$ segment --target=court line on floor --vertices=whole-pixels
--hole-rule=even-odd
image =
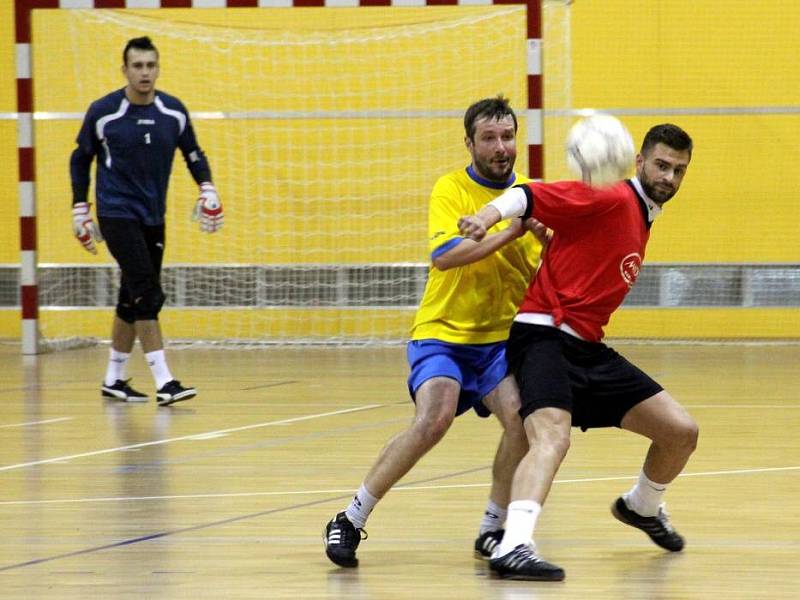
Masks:
[[[75,419],[73,417],[60,417],[56,418],[48,419],[36,421],[31,421],[19,423],[0,425],[0,429],[7,428],[12,428],[29,426],[38,425],[48,424],[58,422]]]
[[[350,499],[352,490],[339,495],[257,512],[176,529],[154,533],[107,544],[77,550],[56,555],[47,556],[0,567],[0,572],[3,572],[93,553],[123,547],[142,542],[150,541],[174,535],[207,529],[269,515],[328,503],[339,500]],[[489,465],[451,473],[397,486],[396,490],[441,489],[445,486],[421,486],[421,484],[490,469]],[[690,474],[682,474],[679,476],[690,476],[751,473],[776,471],[799,470],[800,466],[757,469],[745,469],[729,471],[713,471]],[[610,477],[564,480],[556,480],[556,483],[565,483],[636,479],[630,475],[623,477]],[[454,485],[445,487],[485,487],[489,484],[468,484],[466,485]]]
[[[145,496],[130,496],[37,500],[20,500],[0,501],[0,506],[25,505],[70,504],[162,500],[185,500],[281,496],[331,494],[352,494],[352,489],[289,490],[262,492],[246,492]],[[752,474],[794,471],[800,471],[800,466],[788,466],[699,472],[693,473],[681,473],[678,477],[693,477]],[[430,480],[423,480],[418,482],[398,485],[393,487],[393,491],[412,491],[481,488],[489,487],[490,483],[436,485],[426,486],[420,484]],[[594,477],[555,480],[553,484],[588,483],[610,481],[635,480],[638,476],[624,476]],[[489,469],[488,465],[454,474],[448,474],[447,478]],[[432,478],[437,481],[441,477]]]
[[[264,384],[262,384],[255,386],[241,388],[242,391],[250,391],[269,388],[298,383],[300,382],[296,380],[290,380],[288,381],[282,381]]]
[[[343,435],[351,435],[361,431],[379,429],[400,424],[407,424],[408,420],[407,416],[379,420],[371,419],[366,422],[342,427],[332,427],[320,428],[309,433],[294,433],[283,436],[272,436],[266,439],[216,446],[212,449],[183,453],[179,457],[159,458],[147,461],[143,460],[121,467],[128,473],[164,467],[170,465],[184,465],[200,460],[235,455],[242,453],[270,449],[291,444],[305,443],[320,440],[331,437],[338,438]]]
[[[338,500],[350,499],[352,490],[339,495],[257,512],[200,524],[145,535],[120,541],[26,561],[0,567],[0,572],[36,565],[59,560],[127,546],[138,543],[229,524],[278,513],[319,505]],[[428,488],[442,489],[444,486],[420,486],[422,484],[489,469],[488,465],[467,470],[446,474],[398,486],[394,489],[401,490],[430,489]],[[682,474],[679,476],[693,476],[727,474],[736,474],[794,470],[799,470],[800,466],[757,469],[744,469],[729,471],[713,471],[690,474]],[[623,477],[610,477],[564,480],[556,480],[556,483],[565,483],[636,479],[630,475]],[[487,484],[448,485],[447,487],[486,487]]]
[[[350,489],[348,492],[332,497],[328,497],[299,504],[295,504],[220,520],[141,536],[107,544],[40,558],[0,567],[0,572],[31,566],[53,561],[126,546],[141,542],[149,541],[173,535],[206,529],[268,515],[319,505],[338,500],[349,499],[353,493]],[[487,469],[488,465],[425,479],[407,485],[413,485],[468,474]]]
[[[75,459],[152,446],[162,445],[179,441],[206,439],[210,436],[215,436],[255,429],[293,423],[331,416],[335,416],[374,409],[384,406],[383,404],[371,404],[352,408],[285,419],[258,423],[237,427],[198,433],[182,436],[122,446],[58,457],[8,465],[0,467],[0,472],[53,463],[70,461]]]

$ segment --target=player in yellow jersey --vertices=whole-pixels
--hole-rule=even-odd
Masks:
[[[484,418],[493,412],[505,428],[493,464],[490,496],[475,545],[476,556],[487,559],[501,539],[514,469],[529,447],[518,412],[520,405],[518,389],[506,366],[505,344],[512,319],[537,266],[535,257],[539,256],[546,229],[532,220],[523,222],[519,219],[495,228],[479,243],[461,236],[456,223],[461,215],[473,214],[512,185],[530,180],[515,172],[517,119],[507,100],[499,96],[474,103],[464,114],[465,142],[472,159],[469,166],[439,178],[432,192],[429,210],[429,248],[432,264],[421,304],[415,318],[408,347],[408,358],[411,371],[407,384],[416,408],[412,424],[386,444],[348,507],[329,522],[324,531],[326,553],[330,560],[341,567],[357,567],[356,552],[368,517],[377,502],[444,436],[456,416],[471,409]]]

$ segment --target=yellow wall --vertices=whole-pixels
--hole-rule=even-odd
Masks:
[[[696,143],[693,159],[683,187],[655,227],[647,258],[648,262],[800,262],[800,246],[796,227],[800,218],[800,169],[796,168],[800,150],[800,114],[669,115],[669,109],[705,109],[747,107],[767,109],[784,106],[800,107],[800,70],[796,67],[800,49],[800,3],[777,0],[671,0],[667,2],[634,2],[607,0],[600,2],[575,2],[572,6],[573,106],[667,111],[666,115],[622,116],[637,141],[655,123],[670,121],[685,127]]]
[[[717,108],[798,106],[800,75],[795,62],[800,55],[797,28],[800,18],[800,3],[783,0],[677,0],[635,3],[624,0],[586,1],[572,3],[572,103],[575,108],[628,109],[642,114],[621,117],[638,140],[652,123],[671,121],[686,127],[695,140],[695,155],[683,188],[654,228],[646,262],[800,262],[797,224],[800,220],[800,170],[796,165],[800,150],[800,114],[679,114],[684,109],[697,113]],[[609,327],[609,335],[666,337],[697,334],[710,337],[800,337],[798,310],[741,309],[644,310],[620,310]],[[39,122],[39,128],[56,142],[38,150],[39,208],[52,219],[62,219],[69,201],[66,162],[75,134],[74,122]],[[96,66],[40,59],[39,67],[60,69],[67,79],[78,70],[88,72],[95,85],[78,95],[59,99],[61,110],[84,111],[89,101],[123,84],[118,69],[123,39],[112,40],[113,54],[95,53]],[[185,97],[198,87],[195,81],[184,84],[181,77],[190,72],[225,76],[225,64],[207,65],[201,56],[193,56],[196,69],[163,68],[161,84],[188,102],[192,111],[215,110],[217,98],[213,94]],[[0,112],[15,112],[12,2],[0,2]],[[16,130],[13,121],[0,121],[0,186],[9,193],[12,206],[17,177]],[[70,238],[68,221],[47,240],[39,239],[42,254],[66,261],[93,261]],[[0,211],[0,263],[18,263],[18,216],[16,211]],[[184,221],[194,190],[179,162],[171,188],[181,202],[171,202],[171,219]],[[231,216],[226,225],[228,235],[247,240],[258,225],[249,214],[236,214],[235,201],[247,195],[231,188]],[[294,27],[320,26],[305,9],[263,9],[279,30],[288,18]],[[233,10],[195,11],[196,18],[215,23],[248,25],[247,13]],[[275,246],[254,248],[244,244],[255,262],[297,260],[276,241]],[[18,337],[18,314],[0,314],[0,337]],[[202,144],[226,142],[213,122],[205,122],[200,133]],[[159,28],[176,11],[139,11],[146,21]],[[53,36],[51,48],[41,44],[37,50],[50,58],[58,55],[58,36]],[[459,131],[425,143],[458,145]],[[305,98],[288,80],[284,102]],[[387,11],[379,18],[412,19],[414,14],[404,11]],[[211,158],[216,170],[236,154],[234,150]],[[367,260],[404,260],[388,250]],[[426,107],[438,107],[436,94],[420,95]],[[335,258],[344,262],[358,260],[358,248]],[[43,102],[59,91],[55,86],[38,94]],[[348,14],[331,9],[329,26]],[[409,232],[404,248],[417,248],[415,233]],[[292,224],[284,223],[275,235],[291,235]],[[166,57],[179,51],[167,43],[160,48]],[[174,260],[203,260],[190,251]],[[454,148],[454,162],[464,160],[463,148]],[[422,260],[423,248],[411,259]],[[312,262],[326,258],[304,256]],[[239,143],[249,144],[244,133]],[[459,98],[460,105],[472,98]]]

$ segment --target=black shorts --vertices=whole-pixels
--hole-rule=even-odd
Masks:
[[[120,267],[121,275],[118,305],[131,305],[134,299],[154,290],[161,292],[160,275],[164,252],[165,238],[165,229],[163,224],[158,226],[147,226],[133,219],[111,218],[99,217],[98,223],[108,249]]]
[[[569,411],[572,415],[572,425],[582,429],[606,427],[619,427],[623,417],[634,405],[664,390],[659,384],[611,348],[602,343],[587,342],[553,327],[513,322],[507,344],[507,355],[510,372],[515,375],[520,389],[522,405],[519,412],[523,419],[540,408],[555,407]]]

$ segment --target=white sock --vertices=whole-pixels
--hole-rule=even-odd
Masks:
[[[641,516],[656,516],[664,494],[668,484],[662,484],[650,481],[642,469],[637,482],[630,491],[623,496],[629,508]]]
[[[107,369],[104,380],[104,384],[110,386],[114,384],[118,380],[125,380],[127,363],[131,355],[130,353],[119,352],[111,348],[109,354]]]
[[[367,489],[363,483],[362,483],[358,491],[345,511],[346,516],[356,528],[363,528],[369,516],[379,499],[374,497]]]
[[[508,511],[506,508],[502,508],[490,499],[488,503],[479,527],[479,536],[489,531],[496,531],[502,529],[504,523],[506,519]]]
[[[168,382],[174,379],[167,365],[164,350],[153,351],[145,354],[147,362],[155,381],[157,390],[159,389]]]
[[[508,513],[506,521],[506,530],[502,541],[497,551],[497,556],[502,556],[510,552],[520,544],[528,544],[532,542],[533,533],[535,525],[542,508],[540,504],[532,500],[518,500],[510,503],[508,507]]]

